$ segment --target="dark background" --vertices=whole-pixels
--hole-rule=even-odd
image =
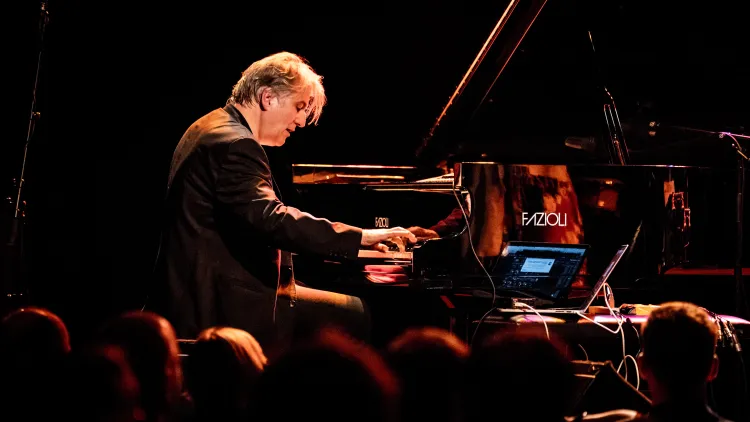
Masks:
[[[36,106],[41,115],[29,150],[24,197],[28,203],[26,237],[31,265],[30,282],[34,302],[54,309],[74,325],[85,327],[100,317],[142,305],[158,236],[156,221],[172,151],[189,123],[224,103],[241,72],[253,61],[284,49],[304,56],[323,77],[329,100],[318,126],[299,131],[272,157],[279,172],[293,162],[415,164],[415,151],[500,16],[503,4],[476,1],[424,3],[380,2],[339,9],[323,4],[246,6],[224,5],[214,2],[162,4],[49,2],[50,20],[46,30]],[[477,136],[496,145],[537,151],[559,147],[565,135],[602,136],[601,81],[607,84],[626,124],[645,115],[692,127],[740,132],[748,125],[747,38],[741,26],[741,9],[732,2],[701,3],[634,1],[550,1],[493,92],[494,103]],[[39,47],[39,2],[18,2],[4,13],[5,43],[4,136],[0,145],[0,188],[12,195],[11,180],[20,173]],[[735,165],[731,149],[720,140],[693,137],[671,149],[673,138],[658,145],[633,130],[632,145],[660,150],[659,160],[728,167]],[[593,54],[587,31],[591,29],[597,52]]]

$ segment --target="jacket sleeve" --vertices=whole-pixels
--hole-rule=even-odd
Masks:
[[[438,235],[443,236],[452,232],[456,232],[463,226],[464,222],[464,217],[462,209],[460,207],[456,207],[449,216],[442,220],[437,223],[428,229],[435,231]]]
[[[264,150],[254,139],[243,138],[231,142],[218,159],[218,168],[216,176],[216,191],[217,199],[221,207],[244,227],[237,228],[264,235],[276,247],[292,252],[302,253],[306,252],[326,255],[335,258],[356,259],[360,246],[362,229],[316,217],[292,207],[286,206],[278,199],[273,190],[270,167]]]

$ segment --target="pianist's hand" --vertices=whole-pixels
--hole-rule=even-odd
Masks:
[[[433,230],[422,228],[423,227],[414,226],[407,229],[418,238],[421,239],[432,239],[441,237]]]
[[[383,229],[363,229],[361,244],[363,246],[371,246],[375,249],[384,252],[388,252],[388,247],[380,242],[393,238],[402,237],[407,238],[411,243],[415,243],[417,240],[416,236],[408,230],[401,227],[393,227],[395,228]]]

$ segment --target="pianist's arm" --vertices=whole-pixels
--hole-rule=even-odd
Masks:
[[[455,232],[461,229],[464,224],[464,217],[462,209],[460,207],[456,207],[449,216],[435,224],[429,229],[436,232],[439,236],[443,236],[450,233]]]
[[[225,154],[217,158],[216,191],[218,201],[226,213],[238,220],[239,229],[248,232],[248,242],[256,235],[260,234],[267,238],[275,247],[292,252],[309,252],[323,254],[332,257],[356,259],[362,239],[362,229],[316,217],[292,207],[286,206],[278,199],[273,190],[271,170],[264,150],[255,140],[244,138],[230,143]]]
[[[419,238],[424,238],[429,239],[442,237],[451,233],[458,232],[464,223],[464,219],[463,212],[460,207],[456,207],[449,216],[438,222],[434,225],[426,229],[422,227],[416,226],[410,227],[409,230]]]

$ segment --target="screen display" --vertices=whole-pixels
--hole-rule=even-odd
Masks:
[[[551,268],[555,261],[554,259],[540,258],[526,258],[520,270],[521,273],[549,273]]]
[[[553,246],[539,245],[519,245],[509,244],[504,251],[503,257],[495,271],[495,275],[502,280],[501,288],[510,290],[525,291],[538,296],[553,299],[558,299],[569,289],[581,266],[587,250],[586,245]]]

